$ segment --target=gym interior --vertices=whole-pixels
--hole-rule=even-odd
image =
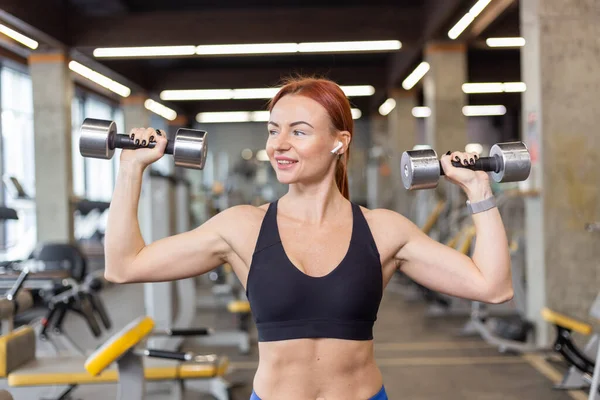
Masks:
[[[245,290],[227,263],[202,276],[171,282],[118,284],[105,279],[104,236],[122,149],[132,145],[125,136],[132,128],[149,127],[166,132],[172,150],[144,171],[138,218],[145,243],[194,229],[222,211],[240,204],[260,205],[272,202],[287,193],[287,186],[278,182],[265,150],[269,103],[284,78],[300,74],[328,78],[339,84],[350,101],[355,128],[348,167],[350,201],[371,209],[383,208],[401,213],[434,239],[471,257],[477,238],[463,192],[442,177],[437,159],[448,150],[472,152],[489,161],[487,170],[509,240],[514,296],[509,302],[490,304],[451,297],[425,288],[398,271],[385,291],[374,330],[375,355],[390,399],[599,399],[600,275],[600,114],[596,97],[600,87],[600,2],[593,0],[423,0],[315,1],[207,0],[1,0],[0,5],[0,105],[1,297],[0,399],[148,399],[249,399],[259,358],[256,329]]]

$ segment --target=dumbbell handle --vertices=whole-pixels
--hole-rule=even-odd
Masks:
[[[468,169],[476,171],[495,172],[497,173],[500,172],[500,160],[496,157],[483,157],[476,160],[474,165],[465,165],[460,162],[452,161],[452,165],[455,167]],[[440,175],[443,176],[445,175],[443,168],[440,161]]]
[[[128,135],[122,134],[114,134],[114,140],[109,140],[109,145],[111,150],[116,148],[127,149],[133,149],[133,150],[141,148],[154,148],[157,142],[151,142],[144,146],[136,145],[134,140],[131,139]],[[165,154],[173,154],[175,147],[175,140],[169,140],[165,150]]]

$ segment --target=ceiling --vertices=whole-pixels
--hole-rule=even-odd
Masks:
[[[422,48],[427,41],[447,39],[446,33],[476,1],[468,0],[296,0],[29,0],[26,7],[21,0],[3,0],[1,18],[31,28],[51,46],[59,43],[91,59],[93,50],[98,47],[219,44],[372,40],[401,40],[403,49],[390,52],[351,54],[301,54],[258,56],[197,56],[142,59],[98,59],[94,60],[118,76],[155,95],[165,89],[201,89],[274,87],[284,77],[297,73],[329,77],[342,85],[373,85],[377,92],[371,97],[351,97],[352,104],[365,114],[376,113],[379,106],[387,97],[389,89],[400,86],[402,81],[422,59]],[[492,0],[491,4],[459,38],[468,43],[468,77],[471,82],[520,81],[520,53],[518,49],[492,50],[481,44],[489,36],[519,36],[518,0]],[[200,111],[253,110],[265,109],[266,100],[215,100],[207,101],[164,102],[190,118]],[[502,103],[510,107],[520,107],[520,94],[469,95],[471,104]]]

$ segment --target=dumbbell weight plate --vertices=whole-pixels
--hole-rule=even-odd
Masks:
[[[80,133],[81,137],[79,142],[80,152],[83,157],[87,157],[103,159],[111,159],[114,154],[114,149],[109,144],[110,137],[116,135],[116,124],[112,121],[99,120],[99,119],[86,118],[81,126]]]
[[[422,150],[416,150],[406,151],[402,154],[401,161],[401,167],[402,181],[405,188],[409,190],[420,189],[429,189],[437,187],[441,171],[436,152],[432,149],[424,149]]]
[[[526,146],[523,142],[507,142],[493,145],[490,151],[490,157],[497,157],[501,159],[501,167],[499,172],[490,172],[492,179],[496,182],[517,182],[526,180],[529,176],[531,167],[531,161],[530,154]]]
[[[173,155],[176,166],[180,167],[198,169],[203,169],[206,161],[208,145],[207,144],[207,134],[199,135],[199,131],[182,128],[179,128],[174,139],[174,148]]]

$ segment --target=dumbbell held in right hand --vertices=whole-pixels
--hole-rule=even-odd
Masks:
[[[458,162],[452,162],[454,167],[490,172],[493,180],[497,182],[514,182],[526,180],[530,174],[531,160],[527,147],[523,142],[509,142],[496,144],[491,148],[489,157],[479,158],[474,165],[463,165]],[[431,149],[421,150],[404,151],[401,160],[401,174],[404,187],[409,190],[428,189],[437,187],[439,178],[444,175],[444,171],[435,151]]]
[[[83,122],[80,131],[81,135],[79,144],[80,152],[83,157],[106,159],[111,159],[116,148],[127,149],[153,148],[157,143],[152,142],[142,147],[138,145],[127,135],[117,133],[116,124],[112,121],[87,118]],[[177,132],[173,140],[169,140],[164,153],[173,155],[176,166],[195,169],[204,169],[207,153],[207,132],[199,130],[180,128]]]

